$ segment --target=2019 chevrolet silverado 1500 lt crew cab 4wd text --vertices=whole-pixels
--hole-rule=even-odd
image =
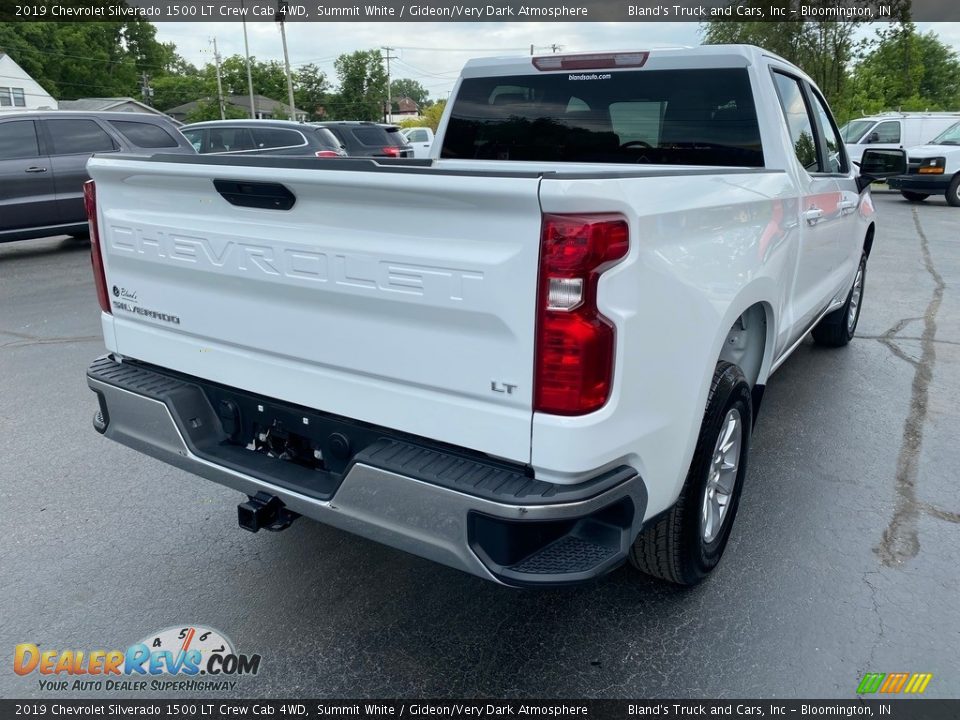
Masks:
[[[476,60],[466,64],[428,159],[393,160],[196,157],[92,158],[88,191],[96,281],[108,354],[92,363],[87,380],[100,399],[94,427],[113,440],[244,493],[239,522],[246,530],[281,529],[300,514],[506,585],[562,584],[599,576],[627,560],[654,576],[687,585],[704,578],[720,559],[740,500],[753,422],[766,380],[810,330],[822,345],[844,346],[855,332],[875,227],[868,177],[904,171],[903,150],[870,151],[856,174],[821,94],[799,69],[754,47],[718,46],[688,50]]]

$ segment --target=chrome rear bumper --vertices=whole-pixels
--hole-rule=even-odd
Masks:
[[[499,499],[490,494],[452,487],[376,464],[376,453],[357,452],[329,499],[296,491],[237,468],[202,457],[186,428],[200,420],[182,415],[183,400],[192,393],[192,416],[198,401],[204,404],[203,381],[175,376],[106,357],[98,359],[88,372],[88,385],[99,396],[100,408],[93,425],[105,436],[145,454],[250,496],[265,493],[279,498],[287,510],[489,580],[510,585],[550,585],[580,582],[604,574],[623,562],[643,520],[647,495],[642,479],[630,468],[622,467],[581,493],[565,485],[528,495],[517,493]],[[115,377],[120,366],[126,373],[122,382]],[[212,411],[203,417],[208,424],[216,416]],[[147,374],[130,383],[131,374]],[[423,450],[442,458],[441,451]],[[531,479],[527,485],[545,485]]]

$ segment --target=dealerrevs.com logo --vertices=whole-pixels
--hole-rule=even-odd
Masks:
[[[14,650],[14,672],[21,676],[36,676],[41,691],[187,691],[191,690],[230,691],[235,689],[238,676],[254,676],[259,672],[262,656],[236,653],[232,642],[222,633],[210,627],[196,626],[171,627],[149,636],[123,650],[70,650],[44,649],[33,643],[19,643]]]

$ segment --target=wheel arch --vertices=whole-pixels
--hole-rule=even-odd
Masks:
[[[750,386],[753,399],[753,418],[755,422],[762,399],[765,386],[773,364],[778,326],[774,288],[771,279],[769,288],[764,282],[758,286],[745,288],[736,302],[731,303],[721,325],[722,336],[714,354],[715,362],[726,361],[739,366]]]

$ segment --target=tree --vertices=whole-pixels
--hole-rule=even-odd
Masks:
[[[251,55],[250,62],[254,93],[280,101],[287,100],[287,86],[284,65],[278,61],[261,62]],[[221,73],[224,95],[245,95],[249,93],[245,58],[241,55],[233,55],[221,60]],[[216,64],[208,64],[204,69],[204,74],[216,84]]]
[[[746,43],[756,45],[779,55],[798,66],[810,75],[834,108],[841,107],[847,96],[846,85],[849,78],[849,67],[862,51],[867,41],[857,40],[858,31],[868,20],[859,18],[838,20],[832,17],[821,20],[786,20],[779,22],[747,22],[718,20],[703,24],[701,31],[705,44]],[[748,0],[737,4],[749,7],[769,7],[772,3],[782,10],[784,17],[800,17],[801,6],[829,9],[837,4],[832,0]],[[891,16],[902,24],[909,21],[911,0],[893,0],[887,3],[892,7]],[[880,0],[861,0],[855,4],[859,7],[878,5]]]
[[[151,86],[154,92],[153,101],[153,106],[164,111],[201,98],[210,97],[216,94],[216,83],[197,71],[195,74],[169,75],[163,76],[151,82]]]
[[[853,57],[857,46],[855,38],[859,22],[830,20],[811,22],[800,21],[768,22],[720,21],[707,22],[702,31],[705,44],[719,44],[742,43],[755,45],[778,54],[807,72],[831,101],[841,95],[846,77],[845,68]]]
[[[397,99],[404,97],[408,97],[414,101],[421,109],[425,109],[429,104],[429,92],[418,82],[414,80],[405,78],[398,78],[390,82],[391,94],[395,106]]]
[[[210,99],[204,99],[199,102],[197,107],[186,115],[185,122],[190,123],[221,119],[220,111],[217,99],[214,98]],[[224,107],[224,112],[226,119],[239,119],[248,117],[248,113],[244,110],[228,103]]]
[[[429,127],[436,132],[446,105],[446,100],[439,100],[424,111],[422,115],[423,119],[420,125]]]
[[[383,119],[386,97],[386,75],[380,50],[369,50],[340,55],[334,64],[339,79],[339,93],[329,98],[325,108],[329,116],[335,119],[344,119],[378,121]]]
[[[952,110],[960,106],[960,58],[933,33],[919,34],[912,22],[881,29],[864,51],[851,73],[847,97],[837,112],[845,118],[891,110]]]
[[[153,77],[162,76],[177,59],[172,45],[160,43],[155,39],[156,29],[151,23],[139,20],[132,21],[56,23],[52,22],[0,23],[0,47],[55,98],[68,100],[81,97],[140,96],[141,73],[146,73]]]
[[[323,114],[325,103],[328,97],[329,84],[326,76],[315,64],[308,64],[303,66],[298,70],[294,79],[294,90],[295,102],[298,108],[309,113],[311,119],[319,119]]]

